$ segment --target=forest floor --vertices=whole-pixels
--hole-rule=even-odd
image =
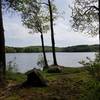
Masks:
[[[7,80],[9,84],[8,85],[5,89],[1,89],[0,92],[0,100],[100,100],[100,82],[93,78],[88,72],[88,71],[83,68],[71,68],[67,67],[66,69],[65,67],[61,73],[53,73],[41,72],[43,76],[44,76],[47,81],[48,79],[48,86],[46,87],[40,87],[24,88],[20,88],[19,85],[20,84],[26,80],[26,76],[24,74],[18,73],[7,73]]]

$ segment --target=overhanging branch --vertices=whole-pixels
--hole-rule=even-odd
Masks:
[[[99,10],[99,8],[95,6],[88,6],[89,8],[82,14],[84,15],[90,10],[93,8],[97,10],[98,12]]]

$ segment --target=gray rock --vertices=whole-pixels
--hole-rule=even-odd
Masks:
[[[27,79],[23,84],[24,87],[30,87],[31,86],[36,87],[40,87],[47,86],[47,82],[41,74],[38,69],[33,69],[25,73],[27,75]]]
[[[51,66],[53,67],[49,67],[47,71],[49,73],[59,73],[63,70],[59,67],[57,66]]]

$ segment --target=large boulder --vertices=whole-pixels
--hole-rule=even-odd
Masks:
[[[46,71],[49,73],[58,73],[62,72],[62,68],[59,66],[49,66],[48,70]]]
[[[33,69],[25,73],[27,75],[27,79],[23,84],[24,87],[32,87],[30,86],[36,87],[40,87],[47,86],[47,82],[41,74],[39,70],[37,69]]]

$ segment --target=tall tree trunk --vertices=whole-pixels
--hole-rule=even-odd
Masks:
[[[99,20],[99,61],[100,59],[100,9],[99,10],[99,14],[98,12]],[[100,2],[99,0],[98,1],[98,8],[100,8]]]
[[[99,61],[100,59],[100,14],[99,16]]]
[[[41,37],[42,49],[44,59],[45,65],[43,70],[48,68],[48,63],[47,62],[45,50],[44,45],[44,41],[43,34],[41,32]]]
[[[50,20],[51,32],[51,37],[52,45],[53,57],[54,65],[57,65],[57,63],[55,51],[55,44],[54,35],[53,24],[53,20],[52,9],[50,0],[48,0],[48,3],[50,15]]]
[[[0,83],[4,82],[5,76],[6,65],[5,58],[5,45],[4,32],[3,25],[2,12],[2,4],[1,0],[0,1]]]

